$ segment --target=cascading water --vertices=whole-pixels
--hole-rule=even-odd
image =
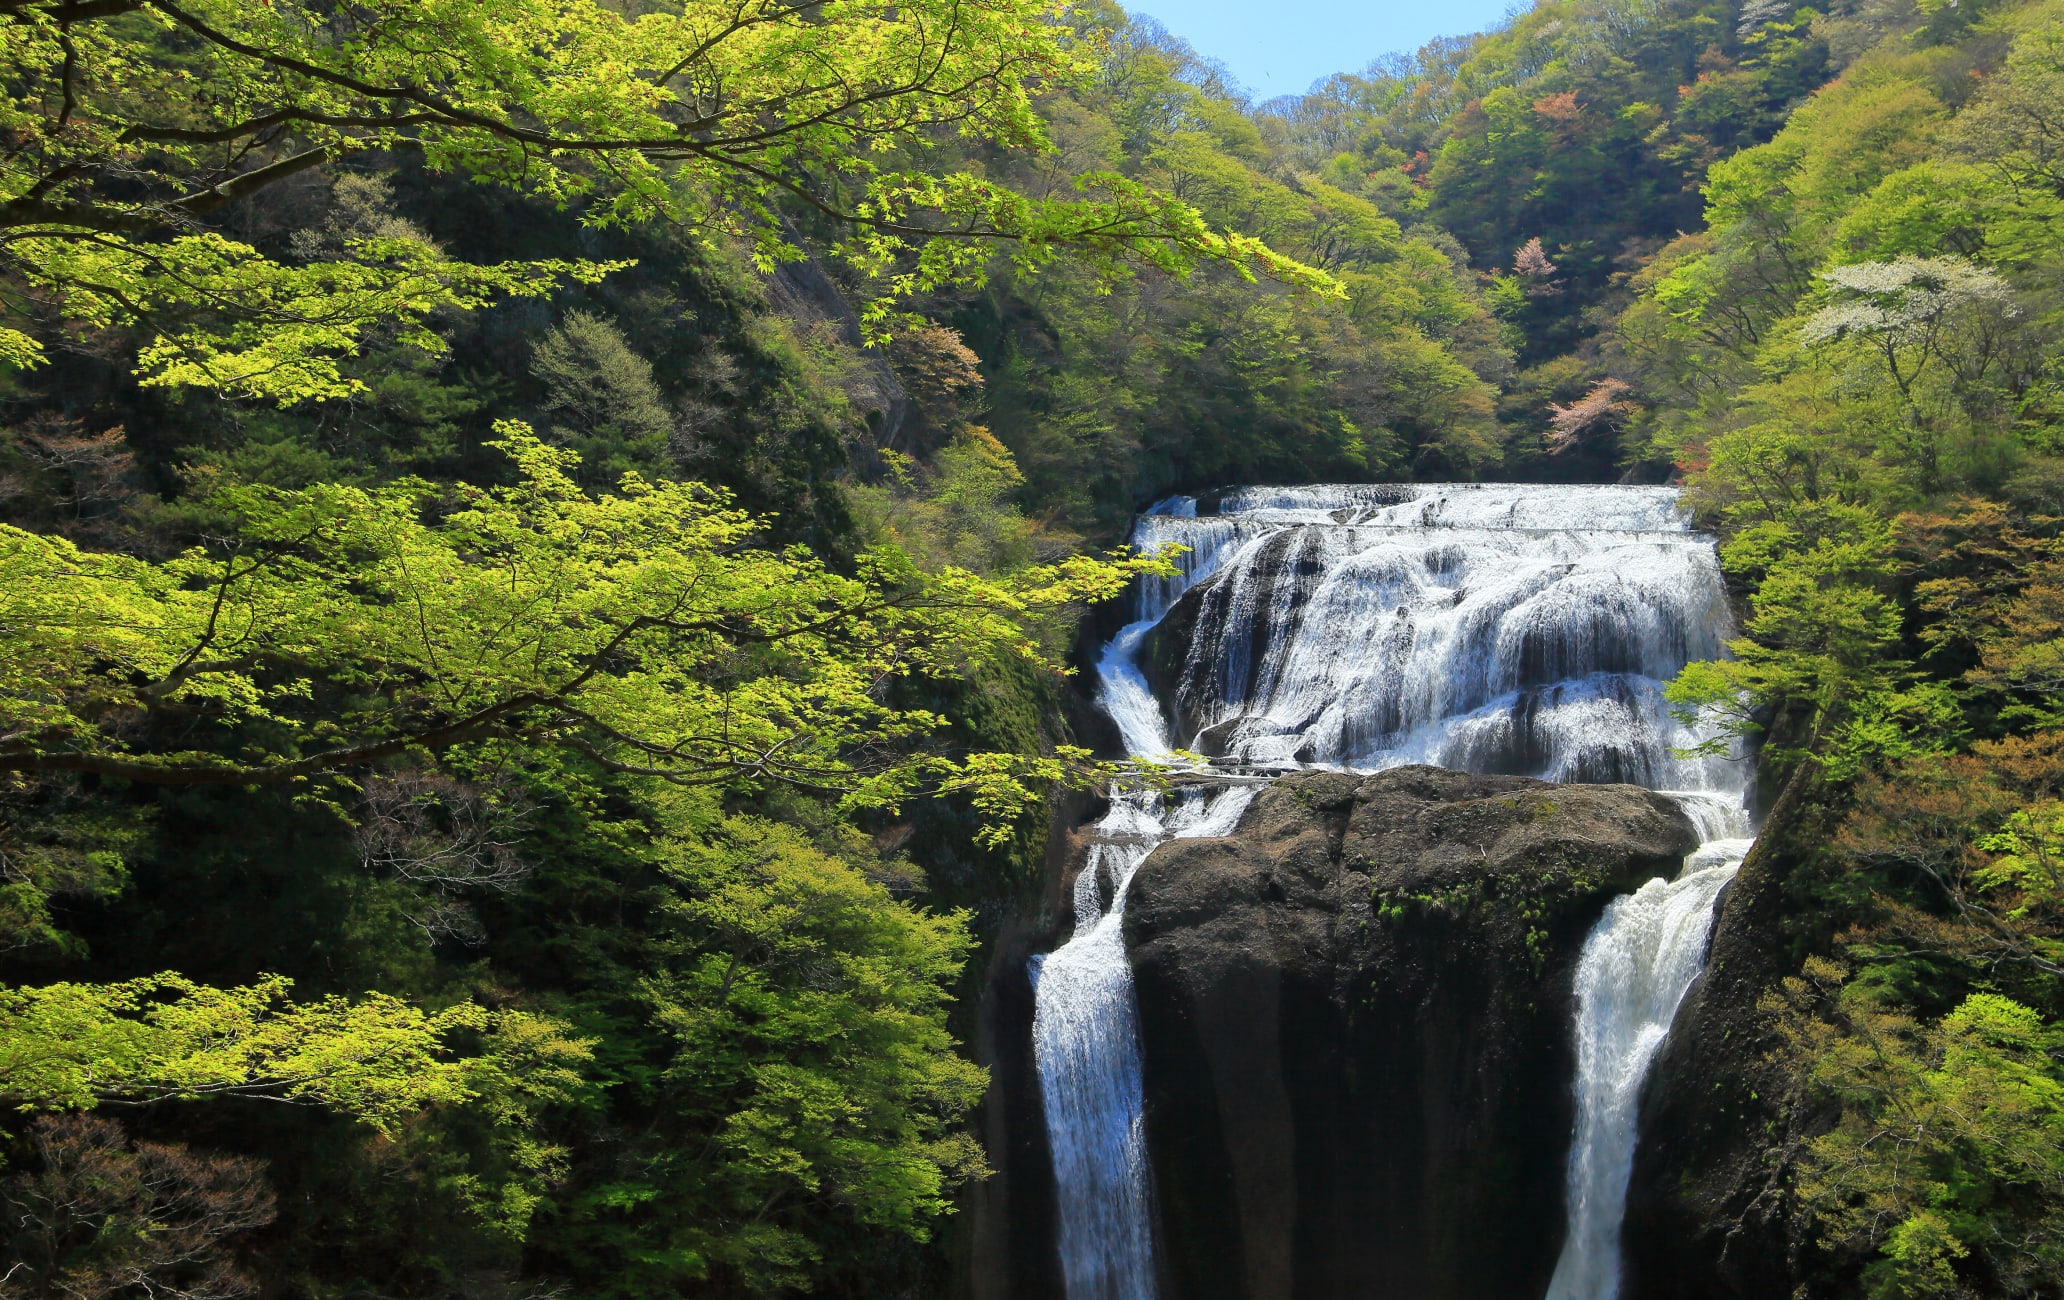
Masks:
[[[1713,906],[1751,845],[1747,837],[1711,840],[1688,858],[1676,880],[1656,879],[1610,904],[1585,944],[1577,974],[1578,1118],[1568,1172],[1568,1232],[1548,1293],[1549,1300],[1613,1300],[1619,1292],[1621,1223],[1636,1146],[1637,1099],[1649,1067],[1666,1036],[1679,1003],[1703,966]]]
[[[1074,937],[1036,964],[1035,1053],[1058,1187],[1061,1256],[1069,1300],[1149,1300],[1155,1288],[1137,1011],[1122,935],[1125,889],[1152,848],[1166,838],[1230,833],[1255,790],[1234,775],[1307,766],[1370,771],[1414,762],[1567,781],[1628,781],[1675,793],[1711,842],[1675,882],[1655,882],[1613,904],[1587,944],[1579,973],[1580,1119],[1570,1163],[1570,1240],[1556,1275],[1556,1300],[1607,1300],[1617,1292],[1617,1237],[1634,1139],[1633,1097],[1678,1002],[1701,964],[1714,899],[1741,856],[1742,764],[1724,757],[1679,757],[1707,738],[1670,715],[1661,685],[1688,661],[1721,654],[1728,610],[1711,540],[1692,533],[1672,488],[1380,485],[1246,489],[1207,503],[1176,497],[1139,519],[1132,541],[1145,550],[1173,541],[1188,547],[1175,577],[1142,582],[1136,619],[1114,637],[1099,659],[1100,700],[1133,756],[1158,758],[1177,746],[1206,754],[1221,783],[1170,800],[1116,792],[1074,891]],[[1172,719],[1141,666],[1141,649],[1187,592],[1194,619],[1178,680],[1160,684],[1175,706]]]
[[[1661,684],[1689,660],[1720,655],[1726,620],[1724,591],[1710,541],[1689,532],[1670,488],[1466,488],[1299,489],[1233,494],[1197,545],[1210,575],[1174,699],[1195,747],[1230,760],[1265,766],[1310,765],[1370,770],[1419,761],[1472,772],[1525,774],[1566,781],[1630,781],[1656,788],[1731,792],[1740,782],[1731,762],[1672,757],[1696,741],[1663,704]],[[1141,529],[1148,539],[1186,540],[1179,520],[1160,516]]]
[[[1115,792],[1073,888],[1073,936],[1059,950],[1034,960],[1034,1050],[1059,1195],[1059,1251],[1069,1300],[1150,1300],[1155,1291],[1151,1233],[1151,1180],[1146,1153],[1137,1008],[1123,940],[1124,895],[1136,868],[1165,839],[1228,834],[1255,793],[1253,785],[1188,789],[1170,800],[1152,792]],[[1219,547],[1194,547],[1179,560],[1180,576],[1143,583],[1138,619],[1120,631],[1099,657],[1100,703],[1119,728],[1129,754],[1150,759],[1171,750],[1162,713],[1135,661],[1141,642],[1184,590],[1209,572]],[[1155,521],[1167,516],[1152,513],[1142,519],[1135,541],[1157,547]],[[1193,504],[1180,497],[1163,508],[1195,515]]]
[[[1222,835],[1230,832],[1257,790],[1238,786],[1224,790],[1185,790],[1167,810],[1157,794],[1116,794],[1073,890],[1075,933],[1066,945],[1035,962],[1034,1047],[1059,1197],[1059,1248],[1069,1300],[1149,1300],[1155,1293],[1151,1236],[1151,1182],[1145,1142],[1141,1065],[1134,991],[1122,936],[1125,892],[1138,865],[1165,839]]]

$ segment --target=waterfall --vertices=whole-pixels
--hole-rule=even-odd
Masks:
[[[1071,1300],[1129,1300],[1154,1294],[1149,1173],[1146,1161],[1140,1054],[1133,994],[1122,941],[1123,890],[1151,844],[1143,842],[1096,844],[1075,885],[1075,935],[1067,945],[1035,963],[1034,1045],[1059,1196],[1058,1238],[1067,1293]],[[1113,905],[1104,913],[1098,895],[1109,870]],[[1146,811],[1115,801],[1112,816]]]
[[[1169,838],[1230,833],[1256,790],[1230,773],[1315,767],[1367,772],[1414,762],[1564,781],[1627,781],[1674,793],[1710,843],[1675,881],[1656,881],[1613,903],[1587,943],[1579,972],[1579,1123],[1570,1163],[1570,1243],[1556,1274],[1556,1300],[1608,1300],[1617,1290],[1617,1237],[1634,1140],[1633,1094],[1703,956],[1713,901],[1741,855],[1743,764],[1727,756],[1680,757],[1707,737],[1671,716],[1662,687],[1687,661],[1722,654],[1728,607],[1711,539],[1692,532],[1673,488],[1507,485],[1327,485],[1244,489],[1207,499],[1169,498],[1139,518],[1132,541],[1145,550],[1173,541],[1186,546],[1174,576],[1140,583],[1134,617],[1101,652],[1098,699],[1134,757],[1164,757],[1176,747],[1201,753],[1220,782],[1173,798],[1115,791],[1074,888],[1072,938],[1033,964],[1035,1056],[1057,1183],[1060,1253],[1068,1300],[1151,1300],[1154,1290],[1151,1172],[1146,1151],[1137,1009],[1122,934],[1126,887],[1155,845]],[[1168,612],[1183,598],[1196,602],[1194,627],[1176,682],[1150,682],[1139,656]]]
[[[1652,1060],[1665,1039],[1679,1003],[1703,966],[1714,903],[1752,844],[1746,837],[1710,841],[1689,857],[1675,880],[1655,879],[1611,903],[1585,943],[1577,974],[1578,1116],[1567,1176],[1568,1224],[1566,1240],[1548,1291],[1548,1300],[1615,1300],[1620,1289],[1620,1227],[1637,1141],[1637,1099]]]
[[[1066,945],[1034,962],[1034,1050],[1059,1196],[1059,1247],[1068,1300],[1150,1300],[1155,1291],[1151,1234],[1151,1177],[1147,1162],[1137,1008],[1122,935],[1125,891],[1142,860],[1163,839],[1227,835],[1257,791],[1253,786],[1183,791],[1170,810],[1159,795],[1113,793],[1111,811],[1097,826],[1097,838],[1073,887],[1074,934]]]
[[[1728,612],[1711,540],[1688,531],[1672,489],[1610,487],[1273,489],[1228,495],[1217,518],[1155,517],[1148,538],[1202,542],[1196,629],[1174,695],[1198,749],[1236,763],[1374,770],[1416,761],[1476,772],[1524,774],[1565,781],[1629,781],[1653,788],[1739,794],[1739,766],[1723,759],[1676,759],[1699,739],[1670,716],[1662,685],[1687,661],[1720,656]]]

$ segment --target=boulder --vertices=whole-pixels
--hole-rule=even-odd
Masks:
[[[1285,777],[1258,796],[1231,837],[1170,841],[1151,854],[1131,885],[1124,930],[1136,973],[1165,1299],[1375,1296],[1414,1300],[1507,1300],[1543,1294],[1563,1237],[1563,1178],[1574,1117],[1573,973],[1585,936],[1610,899],[1657,875],[1674,875],[1697,835],[1674,801],[1634,785],[1575,786],[1410,766],[1370,776],[1308,772]]]

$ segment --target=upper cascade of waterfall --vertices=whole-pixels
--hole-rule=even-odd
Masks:
[[[1135,622],[1111,645],[1105,700],[1135,754],[1187,748],[1243,765],[1371,770],[1413,762],[1566,781],[1626,781],[1660,789],[1706,792],[1738,806],[1746,765],[1727,757],[1680,757],[1708,737],[1672,717],[1662,687],[1689,660],[1721,656],[1731,620],[1713,542],[1693,529],[1675,489],[1665,487],[1414,484],[1242,488],[1203,498],[1170,498],[1139,519],[1133,541],[1144,550],[1180,542],[1179,576],[1142,582]],[[1133,666],[1135,650],[1178,600],[1191,591],[1198,605],[1179,680],[1157,701]],[[1131,674],[1114,690],[1114,666]]]
[[[1241,488],[1221,495],[1210,513],[1278,523],[1327,523],[1410,528],[1579,529],[1685,531],[1689,522],[1675,488],[1643,486],[1464,484],[1376,484]]]

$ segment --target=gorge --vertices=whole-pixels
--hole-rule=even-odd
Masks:
[[[1147,6],[1011,0],[739,5],[723,0],[4,0],[9,115],[0,189],[0,1300],[1772,1300],[2064,1300],[2064,0],[1528,0],[1512,6]],[[1306,90],[1266,98],[1238,72],[1281,38],[1308,51]]]
[[[1132,621],[1113,636],[1098,661],[1098,700],[1131,755],[1173,762],[1179,780],[1168,793],[1116,793],[1081,845],[1067,942],[1027,964],[1034,1002],[1030,1038],[1053,1177],[1059,1280],[1070,1300],[1128,1300],[1159,1295],[1617,1296],[1619,1230],[1645,1073],[1701,963],[1715,903],[1746,849],[1746,763],[1713,753],[1665,704],[1661,687],[1686,661],[1720,656],[1730,617],[1711,541],[1690,531],[1672,488],[1377,485],[1254,489],[1163,502],[1137,522],[1136,546],[1184,545],[1178,577],[1142,581]]]

